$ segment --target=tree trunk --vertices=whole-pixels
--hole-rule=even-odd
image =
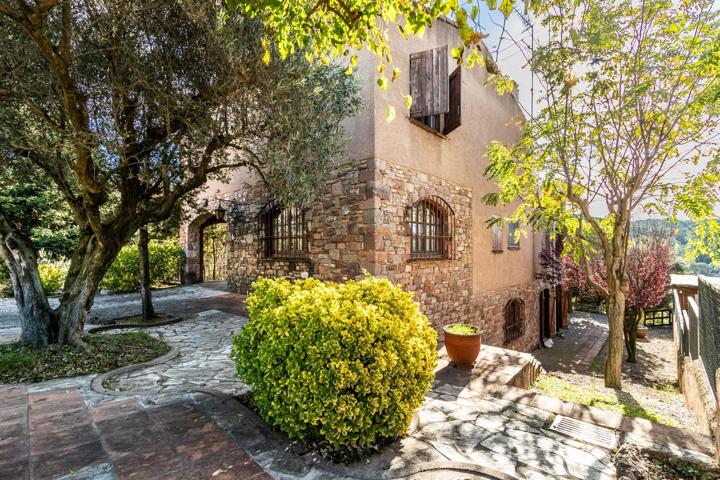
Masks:
[[[37,259],[30,240],[13,229],[0,212],[0,255],[6,264],[12,284],[16,303],[21,321],[21,342],[27,344],[39,347],[43,347],[55,341],[57,337],[58,316],[50,306],[46,295],[42,287],[37,265]]]
[[[625,275],[630,218],[629,214],[619,213],[616,221],[610,241],[610,252],[606,252],[608,307],[608,350],[604,374],[605,386],[609,388],[622,389],[622,373],[624,342],[624,324],[626,295],[629,290],[629,282]]]
[[[633,311],[630,314],[626,316],[624,326],[624,333],[625,345],[627,352],[627,361],[630,363],[636,363],[637,339],[637,329],[642,316],[642,311]]]
[[[609,326],[608,339],[608,350],[604,374],[605,386],[609,388],[622,389],[622,371],[624,340],[624,323],[625,293],[619,290],[613,291],[609,288],[608,309],[608,322]]]
[[[139,229],[138,249],[139,253],[140,290],[142,303],[142,319],[149,320],[155,316],[152,300],[150,276],[151,275],[149,257],[149,236],[147,226],[144,226]]]
[[[93,233],[85,233],[81,236],[78,246],[73,254],[57,312],[59,320],[57,343],[82,346],[82,331],[94,301],[95,295],[102,279],[115,258],[121,247],[123,239],[118,239],[111,245],[100,245]]]

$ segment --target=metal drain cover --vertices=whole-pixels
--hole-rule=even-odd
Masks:
[[[593,444],[608,449],[617,449],[618,437],[615,431],[586,422],[557,414],[549,429],[578,440]]]

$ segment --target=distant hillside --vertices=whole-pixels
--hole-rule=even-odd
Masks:
[[[674,224],[670,221],[666,220],[650,219],[632,221],[632,229],[646,230],[655,225],[659,224],[674,231],[674,248],[677,264],[673,269],[673,273],[696,274],[716,277],[720,277],[720,265],[712,263],[708,257],[704,255],[699,257],[694,261],[690,262],[684,259],[684,255],[686,250],[688,241],[694,234],[695,226],[695,222],[688,220],[681,220]]]

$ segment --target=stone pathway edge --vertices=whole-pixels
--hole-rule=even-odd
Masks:
[[[130,329],[135,328],[144,329],[163,326],[170,325],[186,320],[181,317],[174,317],[167,320],[162,321],[150,324],[146,323],[118,324],[110,324],[94,327],[88,330],[88,334],[93,334],[116,329]]]
[[[146,362],[124,366],[110,371],[99,374],[91,380],[91,389],[97,393],[114,396],[137,396],[142,395],[146,392],[124,390],[126,391],[118,391],[105,388],[103,383],[115,376],[122,374],[131,372],[136,370],[161,364],[178,356],[180,352],[177,347],[171,346],[169,351],[165,354],[161,356]]]

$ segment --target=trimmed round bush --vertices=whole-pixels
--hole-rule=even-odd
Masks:
[[[365,279],[338,284],[311,279],[295,281],[258,278],[247,301],[250,321],[233,340],[233,357],[240,377],[254,389],[254,401],[261,416],[270,424],[287,433],[291,437],[318,444],[334,452],[363,452],[407,433],[414,409],[419,407],[433,380],[437,359],[437,335],[409,293],[385,280],[376,279],[368,275]]]

